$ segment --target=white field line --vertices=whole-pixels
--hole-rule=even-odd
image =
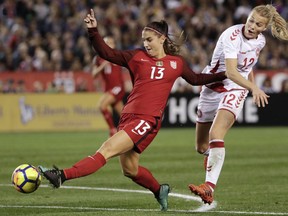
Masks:
[[[175,210],[171,209],[167,212],[181,212],[185,213],[185,212],[189,213],[196,212],[218,213],[227,214],[232,214],[255,215],[286,215],[288,216],[288,212],[281,213],[273,212],[255,212],[233,211],[213,211],[217,206],[217,202],[215,201],[210,205],[203,204],[200,198],[195,196],[176,193],[169,193],[169,197],[174,197],[187,200],[195,201],[201,203],[201,205],[199,208],[192,210]],[[79,210],[83,210],[106,211],[131,211],[135,212],[139,211],[148,212],[158,212],[158,209],[136,209],[114,208],[105,208],[83,207],[77,207],[55,206],[32,206],[10,205],[0,205],[0,208],[14,208],[49,209],[62,209]],[[112,191],[128,193],[134,193],[151,194],[151,191],[138,190],[124,189],[102,188],[91,187],[71,186],[61,186],[61,188],[66,189],[89,190],[108,191]],[[6,184],[0,184],[0,186],[10,186],[12,185]],[[51,186],[45,185],[39,186],[46,188]]]
[[[0,205],[0,208],[18,208],[43,209],[61,209],[76,210],[97,211],[120,211],[141,212],[159,212],[159,210],[157,209],[135,209],[115,208],[103,208],[83,207],[77,207],[57,206],[30,206],[10,205]],[[232,215],[232,214],[249,215],[268,215],[287,216],[288,214],[288,213],[265,212],[253,212],[233,211],[208,211],[204,213],[218,213]],[[193,213],[198,212],[200,211],[192,210],[168,210],[168,212],[183,213]]]

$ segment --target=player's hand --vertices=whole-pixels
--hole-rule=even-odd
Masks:
[[[252,91],[253,99],[254,103],[259,107],[266,107],[264,106],[268,104],[268,99],[270,96],[266,94],[264,94],[266,93],[257,87],[255,87]]]
[[[84,17],[84,21],[86,24],[87,28],[93,28],[97,27],[97,21],[95,17],[93,9],[90,9],[90,14],[89,12],[85,18]]]

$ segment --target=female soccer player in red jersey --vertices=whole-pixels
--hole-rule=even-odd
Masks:
[[[94,77],[101,73],[103,79],[105,83],[105,92],[101,98],[99,102],[100,110],[102,114],[108,125],[111,137],[117,132],[117,130],[114,123],[113,116],[109,108],[113,108],[117,113],[120,117],[121,112],[123,108],[123,98],[125,95],[124,85],[124,81],[122,75],[122,67],[118,65],[112,63],[96,55],[93,60],[92,71],[92,76]],[[116,45],[115,44],[115,39],[111,36],[105,36],[104,40],[108,46],[114,49]]]
[[[251,91],[254,101],[258,107],[265,107],[268,103],[269,96],[256,86],[253,81],[253,67],[258,60],[259,54],[266,42],[263,33],[270,25],[273,36],[282,40],[288,40],[288,34],[286,21],[281,17],[272,5],[261,5],[254,8],[251,12],[245,24],[234,25],[223,32],[217,42],[210,65],[205,68],[202,73],[208,74],[226,71],[228,79],[212,84],[204,86],[202,89],[198,106],[198,114],[196,126],[196,148],[198,152],[208,156],[207,166],[205,166],[206,172],[206,176],[205,183],[198,186],[191,184],[189,186],[190,190],[195,194],[200,196],[205,203],[211,204],[213,201],[213,193],[223,165],[225,156],[224,139],[225,135],[232,126],[240,113],[249,90]]]
[[[129,70],[133,84],[133,88],[123,109],[121,115],[117,133],[104,142],[94,155],[86,157],[69,168],[60,170],[55,167],[49,170],[39,165],[41,171],[54,187],[59,188],[64,181],[89,175],[95,172],[105,165],[107,160],[116,156],[120,156],[120,161],[124,175],[130,178],[136,183],[148,189],[152,192],[159,203],[161,211],[166,211],[168,207],[168,195],[170,188],[168,184],[164,184],[160,185],[149,170],[139,165],[140,154],[144,151],[156,136],[161,126],[161,121],[168,97],[173,84],[176,79],[181,76],[192,85],[202,85],[216,81],[220,81],[226,78],[225,73],[211,74],[195,74],[181,56],[175,54],[180,50],[168,37],[168,26],[165,21],[149,23],[142,31],[142,38],[145,50],[140,49],[125,51],[116,50],[111,48],[104,42],[97,29],[97,22],[95,18],[93,10],[91,10],[84,20],[87,26],[89,38],[94,48],[100,57],[114,63],[125,67]]]

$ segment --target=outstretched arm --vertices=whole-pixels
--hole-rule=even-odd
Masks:
[[[98,24],[94,14],[94,12],[91,8],[90,13],[88,13],[84,20],[88,29],[88,35],[92,45],[95,50],[100,57],[108,61],[122,66],[127,67],[127,62],[131,59],[133,55],[133,51],[124,51],[113,49],[107,45],[99,33],[97,28]]]
[[[221,81],[227,78],[225,74],[225,72],[222,72],[214,74],[197,74],[192,70],[191,69],[187,63],[183,60],[184,61],[183,68],[182,78],[184,78],[189,84],[194,85],[203,85],[214,82],[219,81]]]

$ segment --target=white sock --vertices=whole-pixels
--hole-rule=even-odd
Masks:
[[[216,186],[217,182],[221,172],[222,167],[224,162],[225,156],[225,152],[224,141],[222,140],[211,140],[210,143],[210,153],[209,153],[207,166],[206,173],[206,182],[212,183],[212,185]]]

